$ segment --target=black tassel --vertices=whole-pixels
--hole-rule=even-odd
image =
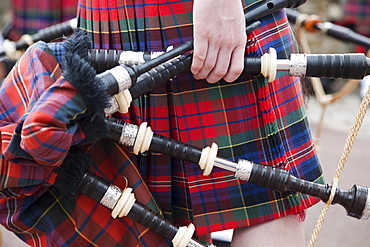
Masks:
[[[58,188],[63,196],[68,199],[72,200],[79,187],[83,177],[85,173],[92,161],[90,156],[82,151],[75,147],[72,147],[65,159],[61,167],[57,169],[58,176],[54,184],[54,186]]]
[[[83,143],[90,143],[107,136],[108,132],[108,128],[105,119],[105,114],[104,109],[109,106],[109,96],[96,74],[95,70],[88,61],[88,50],[90,47],[90,41],[86,35],[86,31],[78,30],[73,36],[65,41],[66,52],[65,53],[65,68],[62,75],[72,84],[83,98],[87,106],[87,112],[79,122],[86,137]]]
[[[75,33],[71,36],[63,41],[65,47],[68,52],[78,55],[80,58],[86,61],[89,61],[89,49],[91,49],[91,42],[87,35],[87,31],[81,29],[77,29]]]

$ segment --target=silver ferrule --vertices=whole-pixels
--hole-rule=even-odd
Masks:
[[[249,181],[250,176],[252,171],[253,165],[254,163],[250,161],[246,160],[240,159],[237,164],[237,168],[235,173],[235,177],[238,179],[245,181]]]
[[[122,190],[116,186],[112,184],[111,183],[108,189],[101,200],[100,203],[110,209],[113,209],[121,195],[122,195]]]
[[[118,84],[119,92],[125,91],[123,90],[130,88],[132,85],[132,81],[130,75],[126,69],[122,66],[117,66],[107,71],[112,74]]]
[[[122,132],[120,139],[120,144],[122,144],[126,146],[133,146],[137,135],[138,130],[138,126],[133,124],[130,124],[125,122],[123,127]]]
[[[217,167],[228,170],[234,172],[237,170],[237,165],[239,165],[235,162],[230,161],[222,158],[216,157],[214,165]]]
[[[118,103],[115,97],[111,97],[109,100],[109,107],[105,108],[104,110],[106,115],[109,115],[113,114],[118,111],[119,108]]]
[[[301,77],[305,77],[306,73],[307,59],[305,54],[291,54],[290,59],[290,67],[289,74],[292,76]]]
[[[369,187],[367,187],[367,198],[365,206],[362,214],[361,219],[367,220],[369,218],[370,214],[370,198]]]
[[[141,64],[145,62],[144,57],[144,52],[138,51],[123,51],[120,56],[119,60],[119,64],[123,64],[132,66]]]
[[[290,71],[291,63],[289,59],[277,59],[277,62],[276,67],[277,71]]]

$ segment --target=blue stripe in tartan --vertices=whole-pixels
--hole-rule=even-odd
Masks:
[[[58,63],[59,63],[62,67],[64,63],[64,59],[65,47],[63,42],[51,42],[53,43],[48,43],[48,45],[53,52]]]
[[[285,105],[290,102],[296,100],[302,96],[302,93],[298,93],[298,94],[291,98],[285,101],[280,104],[273,106],[270,110],[266,111],[262,111],[262,113],[266,113],[271,112],[275,109],[277,109],[282,106]]]
[[[144,154],[140,159],[139,167],[142,171],[142,175],[147,179],[154,196],[159,199],[160,205],[171,214],[175,214],[181,211],[178,215],[172,215],[182,223],[181,218],[188,219],[192,217],[184,217],[188,210],[192,209],[191,205],[199,206],[200,210],[194,211],[196,219],[202,218],[196,221],[201,227],[205,225],[202,221],[216,225],[221,223],[210,219],[207,215],[203,216],[202,214],[209,214],[207,209],[213,205],[200,205],[198,198],[204,195],[204,201],[209,194],[216,193],[214,190],[205,188],[200,193],[196,192],[192,193],[191,204],[188,197],[181,199],[181,194],[187,196],[186,189],[180,186],[188,187],[187,182],[203,181],[198,164],[190,164],[172,159],[167,159],[161,156]],[[193,126],[187,126],[184,122],[185,128],[180,129],[176,124],[176,120],[183,120],[182,116],[172,115],[172,110],[163,110],[163,115],[151,117],[152,110],[166,104],[161,101],[168,99],[167,104],[179,107],[183,104],[184,108],[194,94],[193,100],[199,101],[201,91],[195,92],[199,88],[190,75],[187,79],[185,76],[174,83],[169,83],[165,86],[160,87],[153,90],[149,96],[136,100],[134,104],[135,110],[132,111],[130,116],[126,115],[121,117],[127,121],[136,123],[149,120],[151,126],[155,132],[169,135],[173,134],[177,138],[187,138],[186,134],[188,130],[193,130]],[[243,133],[236,133],[229,137],[233,140],[227,140],[226,134],[222,133],[220,137],[214,138],[221,146],[219,151],[221,157],[232,157],[233,160],[239,157],[262,162],[266,162],[278,157],[280,153],[271,155],[276,149],[279,151],[284,149],[283,145],[293,152],[302,141],[305,136],[304,134],[301,138],[299,134],[292,139],[292,141],[297,140],[299,144],[286,142],[276,146],[282,140],[270,141],[271,138],[267,138],[271,131],[279,130],[279,121],[272,126],[263,125],[262,120],[257,124],[259,129],[255,129],[251,136],[247,136],[248,134],[245,129],[241,127]],[[283,205],[274,199],[279,197],[279,193],[273,193],[257,186],[249,185],[243,185],[240,192],[235,183],[228,188],[232,203],[242,208],[245,206],[238,198],[241,190],[245,194],[251,193],[243,199],[252,205],[256,203],[271,202],[271,205],[256,209],[251,210],[245,209],[247,213],[239,217],[242,218],[248,218],[248,213],[252,213],[251,218],[261,217],[262,222],[265,215],[271,213],[271,208],[278,207],[278,212],[274,212],[275,215],[290,209],[287,201],[285,200]],[[287,57],[292,44],[292,40],[289,35],[277,34],[277,31],[281,30],[286,31],[288,27],[286,22],[281,21],[283,11],[274,15],[263,19],[263,25],[276,22],[284,24],[266,29],[264,33],[257,37],[260,41],[250,45],[251,50],[256,49],[250,53],[254,56],[260,56],[271,46],[275,47],[278,53],[278,58]],[[191,38],[191,32],[183,28],[175,30],[181,30],[183,35],[171,35],[174,29],[161,31],[161,33],[167,39],[171,39],[178,44],[180,39],[185,38]],[[156,45],[161,44],[156,40],[144,40],[149,37],[151,39],[155,37],[156,33],[154,32],[146,36],[138,36],[138,41],[134,45],[146,43],[145,48],[150,50]],[[301,128],[306,129],[305,120],[291,126],[285,126],[276,136],[290,135],[294,128]],[[294,165],[299,166],[302,170],[302,174],[305,174],[303,166],[309,163],[315,167],[317,173],[313,174],[317,179],[318,171],[318,164],[315,157],[308,162],[302,159],[302,163],[295,161]],[[180,96],[173,97],[171,92],[190,91],[194,91],[193,95],[189,94],[186,99]],[[172,119],[164,124],[170,126],[166,132],[160,125],[166,114]],[[291,114],[299,114],[299,117],[292,118],[290,115],[289,124],[299,119],[304,113],[299,111]],[[188,142],[198,143],[212,141],[211,139],[193,140],[191,135]],[[201,118],[199,121],[200,137],[205,129]],[[234,119],[227,124],[243,125],[245,123]],[[243,108],[232,106],[228,110],[237,110],[241,112],[247,111]],[[173,201],[167,202],[166,192],[171,197],[175,192],[176,196],[172,197]],[[221,212],[215,212],[226,221],[229,221]],[[228,92],[228,95],[239,97],[237,92]],[[174,17],[166,28],[178,20]],[[310,136],[306,137],[304,143],[310,143]],[[186,87],[184,82],[190,80],[191,85]],[[166,95],[167,92],[167,96],[158,96],[158,100],[150,95]],[[172,178],[172,184],[168,185],[167,182],[168,178]],[[125,44],[131,44],[132,40],[124,40]],[[261,135],[262,140],[257,141],[253,141]],[[296,97],[297,92],[293,92],[291,97]],[[215,169],[214,172],[220,172],[221,177],[221,169]],[[291,101],[287,98],[283,98],[286,103]],[[273,38],[266,37],[271,34],[275,34]],[[149,176],[164,178],[153,179]],[[285,116],[283,116],[281,121],[286,121]],[[213,126],[221,131],[223,128]],[[175,40],[173,36],[181,36]],[[247,105],[255,106],[247,101]],[[241,215],[240,211],[236,210],[234,211]],[[285,78],[278,78],[283,82]],[[156,127],[162,129],[157,132]],[[244,143],[245,139],[251,143]],[[286,80],[287,84],[293,82]],[[219,114],[217,110],[212,113]],[[184,208],[184,210],[176,210],[179,208]],[[211,103],[213,99],[209,95]],[[289,151],[285,154],[289,157]],[[134,115],[143,113],[141,116]],[[164,170],[165,166],[170,169]],[[307,153],[314,151],[310,149]],[[144,50],[144,46],[139,48]],[[173,99],[178,100],[173,103]],[[220,195],[216,195],[222,200]],[[194,113],[189,115],[196,116]],[[182,169],[185,170],[181,175]],[[171,162],[170,165],[165,162]],[[229,178],[227,178],[227,183],[229,182]],[[173,202],[173,208],[170,207]],[[270,215],[265,217],[274,217]],[[233,222],[238,220],[229,220]],[[234,126],[226,126],[231,128]]]
[[[140,7],[155,6],[166,6],[169,4],[166,2],[161,3],[159,2],[154,2],[156,3],[152,3],[138,4],[136,3],[132,5],[128,5],[116,7],[110,7],[106,8],[98,7],[89,7],[80,3],[78,5],[84,8],[85,9],[97,11],[96,10],[106,11],[113,10],[118,10],[128,8]],[[191,0],[180,0],[176,1],[171,1],[171,4],[189,2],[193,1]]]
[[[199,126],[191,128],[185,128],[181,130],[184,131],[189,131],[197,129],[206,129],[210,127],[217,127],[222,126],[228,124],[228,125],[235,124],[239,123],[240,124],[247,122],[253,119],[256,119],[260,117],[260,115],[255,115],[257,116],[246,118],[240,119],[236,121],[229,121],[228,123],[210,124]],[[271,112],[275,109],[279,108],[287,103],[295,100],[302,96],[302,92],[301,92],[284,101],[280,104],[272,106],[268,111],[261,111],[261,113],[266,113]],[[200,112],[192,114],[188,114],[181,116],[177,116],[178,119],[186,119],[190,117],[195,116],[204,115],[213,113],[224,112],[224,108],[219,110],[213,110],[207,111],[200,113]],[[296,79],[293,83],[289,84],[288,84],[284,87],[280,88],[279,90],[273,91],[266,97],[265,98],[261,98],[261,100],[266,100],[272,96],[282,92],[283,91],[293,86],[297,83],[300,83],[298,79]],[[257,104],[248,104],[238,107],[232,107],[228,108],[228,111],[247,109],[252,106],[254,106]],[[155,116],[151,116],[151,120],[158,120],[165,119],[165,117],[157,117],[154,115]],[[155,132],[159,134],[162,133],[166,133],[169,131],[163,130],[164,131],[159,130]],[[195,102],[199,102],[196,100],[195,98]]]

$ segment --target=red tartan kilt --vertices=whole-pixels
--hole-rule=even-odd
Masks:
[[[321,172],[305,117],[300,81],[278,72],[277,80],[269,84],[260,76],[256,77],[246,74],[239,80],[231,84],[225,83],[209,84],[204,81],[196,81],[191,74],[184,74],[169,82],[156,88],[144,97],[134,101],[128,114],[114,116],[136,124],[146,121],[156,133],[171,137],[202,148],[214,142],[219,145],[219,156],[236,161],[241,158],[271,165],[279,165],[292,171],[294,175],[310,180],[317,180],[321,178]],[[194,221],[199,234],[226,229],[256,224],[291,214],[299,214],[306,208],[317,202],[314,198],[292,193],[281,194],[236,180],[230,172],[215,168],[212,174],[207,177],[203,176],[197,164],[191,164],[159,154],[145,154],[139,157],[137,165],[140,172],[149,189],[167,217],[182,226]],[[131,50],[164,50],[170,45],[176,46],[187,40],[192,39],[191,13],[193,1],[152,1],[138,4],[134,1],[126,1],[126,7],[118,1],[112,1],[99,6],[96,1],[81,1],[79,12],[81,26],[88,31],[95,48],[107,48]],[[279,58],[287,57],[293,48],[289,24],[283,11],[261,20],[263,26],[249,35],[246,50],[247,56],[260,56],[271,47],[276,48]],[[250,6],[253,1],[245,1],[244,6]],[[130,21],[135,17],[136,21]]]

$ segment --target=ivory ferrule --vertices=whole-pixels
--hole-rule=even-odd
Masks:
[[[141,64],[145,62],[144,57],[144,52],[136,51],[123,51],[120,56],[119,60],[119,64],[123,64],[132,66]]]

